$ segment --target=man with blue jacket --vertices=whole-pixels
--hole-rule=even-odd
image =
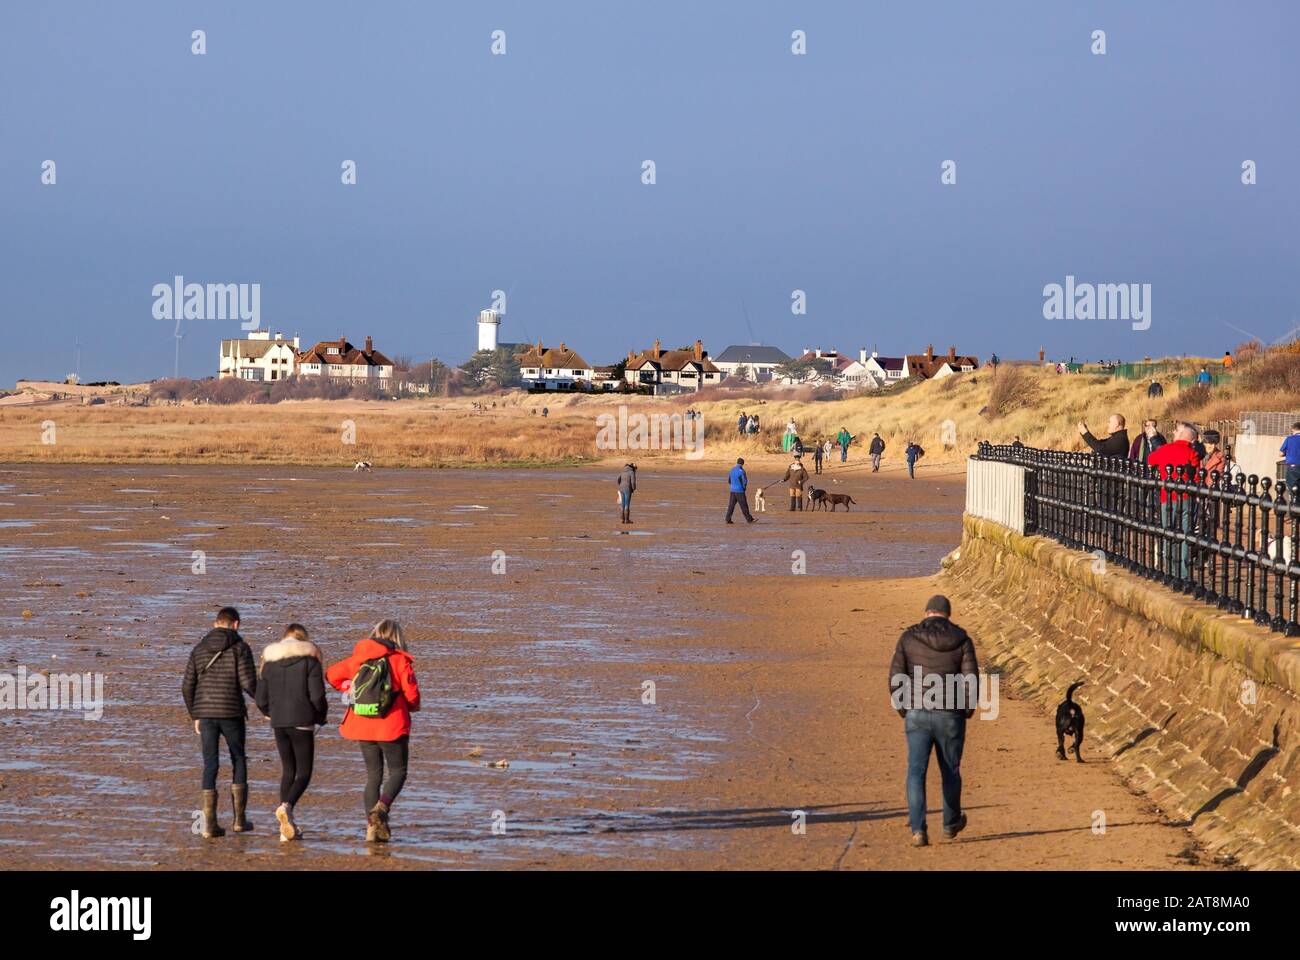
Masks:
[[[1285,461],[1285,481],[1289,498],[1293,498],[1300,483],[1300,420],[1292,424],[1290,435],[1285,438],[1279,451],[1281,459]]]
[[[747,476],[745,471],[743,458],[739,458],[730,472],[728,477],[730,496],[725,521],[728,525],[733,523],[732,516],[735,508],[738,504],[748,523],[752,523],[756,521],[750,513],[747,501]]]

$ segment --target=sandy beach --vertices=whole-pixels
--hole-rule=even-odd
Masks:
[[[1004,684],[998,720],[972,723],[964,768],[971,826],[958,843],[913,850],[906,826],[901,722],[888,703],[886,667],[900,629],[918,619],[941,559],[959,541],[962,478],[938,469],[911,482],[897,465],[871,476],[860,463],[830,466],[825,478],[860,502],[851,513],[788,513],[778,495],[754,526],[721,524],[726,488],[716,467],[680,464],[644,468],[629,529],[618,525],[612,469],[339,472],[320,468],[12,465],[0,469],[4,521],[0,669],[102,673],[106,700],[100,721],[72,713],[5,713],[0,778],[0,840],[9,866],[222,869],[362,867],[785,868],[1163,868],[1197,863],[1189,838],[1125,789],[1100,757],[1083,767],[1055,760],[1050,719]],[[244,633],[257,654],[291,619],[305,623],[329,660],[338,659],[383,615],[407,624],[425,699],[412,738],[410,779],[392,814],[396,843],[368,851],[362,841],[361,758],[337,733],[341,702],[318,741],[316,778],[298,811],[306,842],[281,847],[270,816],[279,769],[269,730],[250,707],[251,834],[204,842],[192,832],[198,798],[199,750],[179,696],[185,656],[223,602],[241,607]],[[755,484],[777,478],[776,461],[753,468]],[[932,831],[937,831],[937,772],[931,768]],[[1096,810],[1105,811],[1107,832],[1091,831]]]

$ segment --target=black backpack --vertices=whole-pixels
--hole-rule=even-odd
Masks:
[[[356,715],[373,718],[381,718],[386,717],[396,698],[388,655],[364,661],[358,668],[352,680],[351,692],[352,698],[351,708]]]

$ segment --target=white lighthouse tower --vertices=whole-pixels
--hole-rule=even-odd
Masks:
[[[478,316],[478,350],[496,351],[498,344],[498,329],[501,322],[501,314],[491,309],[484,309]]]

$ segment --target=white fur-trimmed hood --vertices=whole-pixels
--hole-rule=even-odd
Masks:
[[[267,663],[299,657],[313,657],[318,660],[322,660],[321,652],[315,644],[309,641],[302,641],[290,636],[268,646],[263,652],[263,662]]]

